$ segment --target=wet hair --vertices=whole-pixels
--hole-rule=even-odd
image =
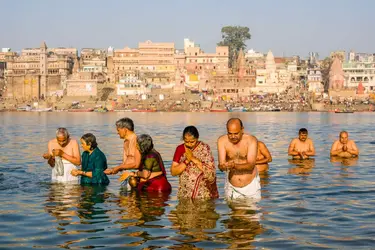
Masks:
[[[116,127],[119,128],[125,128],[131,131],[134,131],[134,124],[133,120],[129,119],[131,118],[126,117],[121,119],[116,122]]]
[[[184,139],[185,135],[188,134],[192,136],[197,139],[199,138],[199,134],[198,129],[194,126],[187,126],[183,131],[182,139]]]
[[[228,125],[232,122],[237,120],[240,124],[241,128],[243,128],[243,124],[241,119],[237,118],[230,118],[227,122],[226,127],[228,127]]]
[[[345,133],[346,134],[348,135],[348,132],[346,131],[341,131],[339,135],[341,138],[341,135]]]
[[[90,150],[94,150],[98,145],[96,141],[96,137],[91,133],[88,133],[84,134],[81,138],[84,142],[85,140],[86,145],[90,145]]]
[[[63,138],[69,138],[70,136],[70,135],[67,129],[63,127],[61,127],[57,129],[56,132],[56,137],[58,137],[62,135],[63,136],[65,137]]]
[[[304,134],[308,134],[308,130],[306,128],[302,128],[299,130],[299,134],[303,133]]]
[[[150,135],[146,134],[141,134],[141,135],[137,137],[137,141],[139,148],[139,150],[142,156],[147,154],[148,153],[154,148],[153,141]]]

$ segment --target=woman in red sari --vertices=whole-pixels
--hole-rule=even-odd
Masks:
[[[141,163],[138,172],[125,172],[120,178],[120,180],[125,180],[129,175],[130,178],[135,177],[138,179],[138,183],[135,184],[138,191],[155,192],[171,192],[171,186],[167,179],[165,168],[160,153],[154,149],[152,138],[148,134],[143,134],[137,137],[137,147],[141,154]]]
[[[178,198],[204,199],[217,198],[218,196],[218,191],[216,183],[216,170],[213,156],[209,146],[203,142],[199,140],[199,133],[196,127],[192,126],[187,126],[183,132],[183,137],[184,143],[177,147],[174,155],[171,170],[172,176],[179,176],[179,183]]]

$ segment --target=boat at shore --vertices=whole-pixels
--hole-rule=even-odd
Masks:
[[[78,108],[76,109],[68,109],[68,112],[92,112],[95,110],[92,108],[88,108],[84,109],[82,108]]]
[[[48,108],[42,108],[32,109],[29,111],[36,112],[52,112],[52,107]]]
[[[338,113],[354,113],[354,111],[346,110],[340,111],[338,110],[333,112]]]
[[[138,109],[134,108],[136,109],[131,109],[132,112],[155,112],[158,110],[154,109]]]
[[[233,107],[229,109],[229,112],[246,112],[247,110],[245,107],[241,106],[237,107]]]
[[[210,109],[210,112],[228,112],[228,110],[226,109]]]

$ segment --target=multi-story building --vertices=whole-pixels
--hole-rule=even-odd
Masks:
[[[37,99],[55,95],[57,91],[61,91],[63,83],[72,70],[73,62],[71,58],[65,55],[58,55],[52,52],[48,52],[45,42],[43,42],[39,48],[23,49],[20,56],[11,57],[7,60],[6,79],[6,88],[7,86],[6,96],[12,98]]]
[[[105,49],[85,48],[81,50],[80,57],[80,65],[81,69],[79,69],[83,72],[106,73],[107,70],[106,65],[107,52]]]
[[[375,91],[375,64],[372,62],[348,62],[342,64],[342,69],[344,73],[345,81],[345,87],[350,88],[357,88],[361,82],[366,92],[371,92]]]

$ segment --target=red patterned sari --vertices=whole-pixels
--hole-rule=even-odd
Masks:
[[[216,183],[216,172],[214,160],[212,153],[209,146],[203,142],[199,141],[193,150],[192,149],[193,156],[201,161],[204,171],[202,172],[193,162],[189,162],[185,170],[180,174],[179,179],[179,183],[178,198],[205,199],[218,197],[218,191]],[[174,162],[179,163],[183,162],[186,158],[185,153],[185,149],[184,144],[180,144],[176,149],[173,159]]]

